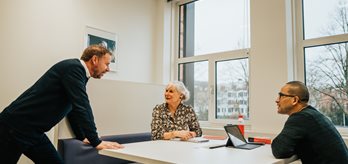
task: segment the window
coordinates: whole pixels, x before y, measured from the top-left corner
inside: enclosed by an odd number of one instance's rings
[[[248,101],[248,94],[243,94],[248,92],[248,62],[248,58],[244,59],[237,59],[225,61],[220,61],[216,62],[216,99],[221,101],[217,101],[216,106],[219,108],[225,107],[228,108],[234,108],[239,109],[239,111],[226,113],[216,113],[216,118],[221,119],[238,119],[238,115],[243,115],[247,120],[249,113],[243,113],[248,112],[247,107],[248,109],[248,103],[243,104],[244,101]],[[232,94],[239,96],[233,97],[227,96]]]
[[[249,0],[202,0],[200,1],[189,1],[188,3],[178,4],[179,23],[178,34],[179,39],[177,55],[175,60],[177,67],[177,76],[180,81],[183,81],[190,91],[192,97],[188,104],[192,105],[198,115],[200,121],[206,121],[210,122],[219,121],[227,119],[237,119],[239,114],[244,115],[244,118],[249,119],[249,98],[248,89],[249,69],[248,48],[250,48],[249,9]]]
[[[318,109],[327,116],[329,116],[334,124],[340,126],[347,126],[347,107],[348,100],[347,75],[347,55],[346,53],[347,43],[342,43],[338,44],[335,44],[305,48],[305,53],[306,61],[305,59],[306,69],[306,83],[310,86],[311,98],[311,104],[315,104]]]
[[[303,76],[311,94],[310,103],[311,104],[331,119],[336,126],[341,127],[348,127],[348,119],[347,115],[348,111],[348,64],[347,60],[348,44],[348,25],[348,0],[299,0],[295,2],[299,17],[297,17],[297,23],[302,25],[297,30],[297,36],[299,45],[298,49],[299,59],[298,63],[303,63],[303,66],[300,65],[298,72],[304,72]],[[300,78],[301,80],[301,73],[299,73]]]
[[[202,0],[186,4],[180,6],[180,44],[181,48],[179,52],[180,57],[194,56],[213,53],[245,48],[249,48],[249,29],[248,4],[248,0],[237,0],[233,1],[229,0],[219,0],[218,3],[213,0]]]
[[[178,79],[184,83],[190,92],[191,97],[187,103],[193,106],[197,115],[199,120],[202,120],[207,121],[208,119],[209,94],[209,92],[207,92],[208,84],[208,72],[207,74],[208,66],[208,62],[206,61],[202,61],[200,62],[196,62],[179,64],[179,75],[180,75]]]
[[[340,34],[344,34],[348,32],[346,28],[347,18],[347,0],[303,0],[303,12],[304,24],[303,29],[304,27],[304,38],[307,39],[317,38],[327,36],[331,36]],[[312,19],[314,18],[321,18],[319,19]]]

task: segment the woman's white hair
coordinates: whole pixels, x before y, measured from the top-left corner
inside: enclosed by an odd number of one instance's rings
[[[179,81],[172,81],[170,82],[169,82],[167,86],[172,85],[174,85],[176,89],[180,94],[181,92],[181,100],[184,101],[188,101],[190,97],[190,93],[188,89],[186,87],[183,82]]]

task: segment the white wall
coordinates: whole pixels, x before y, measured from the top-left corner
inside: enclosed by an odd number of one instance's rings
[[[160,0],[30,0],[26,1],[20,0],[2,0],[0,3],[0,18],[1,22],[0,31],[0,42],[1,48],[0,73],[3,78],[0,87],[0,108],[1,110],[20,94],[37,80],[47,69],[55,63],[66,58],[79,58],[84,48],[85,26],[90,26],[116,33],[119,41],[118,53],[119,57],[119,71],[116,73],[109,73],[104,78],[111,79],[150,83],[162,83],[162,73],[157,71],[156,62],[162,62],[156,60],[155,57],[162,56],[157,49],[157,39],[161,39],[161,30],[159,32],[155,29],[161,29],[162,25],[158,25],[159,20],[158,16],[160,11],[158,7],[163,2]]]
[[[251,37],[250,68],[250,114],[252,127],[251,127],[254,132],[272,133],[276,134],[279,133],[283,126],[287,116],[277,114],[277,107],[275,101],[277,97],[277,94],[282,86],[288,81],[287,58],[287,46],[286,29],[285,0],[266,0],[262,1],[256,0],[251,0]]]
[[[110,80],[98,80],[90,79],[87,86],[88,90],[88,93],[93,112],[96,125],[99,136],[134,133],[147,132],[151,132],[151,128],[152,112],[155,105],[160,104],[164,102],[164,95],[165,85],[141,83],[130,82]],[[59,131],[58,138],[71,138],[72,136],[71,132],[67,126],[66,121],[62,121],[59,126]]]

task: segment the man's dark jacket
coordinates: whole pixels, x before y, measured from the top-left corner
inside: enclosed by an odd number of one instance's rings
[[[24,145],[34,145],[43,135],[67,115],[71,126],[77,138],[81,140],[87,138],[90,142],[92,146],[96,146],[101,142],[98,137],[91,108],[86,90],[86,84],[88,80],[85,69],[79,59],[68,59],[58,63],[53,66],[32,86],[28,89],[7,107],[4,110],[0,115],[0,121],[6,124],[13,129],[16,136]]]

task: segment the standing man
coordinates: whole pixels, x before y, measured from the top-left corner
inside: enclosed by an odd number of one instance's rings
[[[273,155],[277,158],[287,158],[296,155],[300,158],[303,164],[318,164],[322,163],[339,164],[348,163],[348,150],[340,134],[330,120],[313,107],[307,104],[309,99],[309,93],[307,88],[304,83],[297,81],[291,81],[282,87],[276,102],[278,107],[278,113],[290,115],[286,122],[282,131],[272,142],[272,149]]]
[[[62,159],[48,138],[45,134],[50,129],[66,116],[68,117],[71,127],[75,134],[77,139],[82,140],[90,144],[99,150],[107,148],[114,149],[123,148],[123,146],[115,142],[101,141],[98,136],[92,111],[86,91],[86,84],[89,77],[100,79],[108,71],[112,53],[104,47],[99,45],[93,45],[85,49],[80,59],[68,59],[60,62],[51,67],[37,82],[23,93],[14,101],[0,113],[0,157],[1,163],[12,164],[16,164],[22,153],[36,163],[64,163]]]

